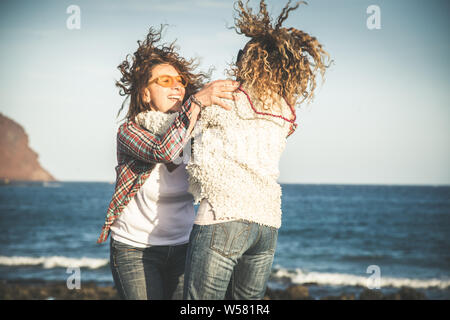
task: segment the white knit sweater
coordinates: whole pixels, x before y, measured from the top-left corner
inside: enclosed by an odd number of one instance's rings
[[[290,123],[280,118],[256,114],[252,109],[249,100],[243,92],[239,92],[239,100],[235,102],[231,111],[215,106],[204,108],[201,113],[201,119],[197,124],[193,134],[194,139],[193,154],[186,168],[189,175],[189,192],[193,194],[196,203],[207,197],[218,220],[235,219],[242,219],[277,228],[281,226],[281,188],[277,181],[279,174],[279,161],[285,146],[290,127]],[[292,113],[288,105],[283,100],[275,110],[268,113],[283,115],[287,119],[292,119]],[[252,99],[254,107],[258,110],[262,110],[256,100]]]
[[[135,118],[136,123],[145,128],[156,135],[161,136],[166,132],[179,114],[178,112],[170,113],[165,113],[158,111],[154,111],[151,110],[139,113]]]
[[[252,109],[249,100],[243,92],[239,92],[239,100],[233,104],[233,108],[229,111],[217,106],[213,106],[204,108],[192,134],[194,139],[193,152],[186,167],[189,177],[189,191],[194,197],[195,203],[199,203],[204,197],[209,200],[217,220],[242,219],[277,228],[281,226],[281,188],[277,181],[279,174],[279,161],[286,144],[286,140],[290,127],[290,123],[280,118],[256,114]],[[139,114],[136,118],[137,123],[156,134],[163,135],[179,113],[166,114],[156,111],[148,111]],[[268,113],[281,115],[288,119],[292,119],[292,113],[288,105],[282,100],[273,111]],[[262,110],[258,101],[252,100],[254,107],[258,110]],[[230,104],[229,100],[223,102]]]

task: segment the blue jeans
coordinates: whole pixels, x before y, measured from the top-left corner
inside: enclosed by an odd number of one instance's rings
[[[184,270],[187,248],[188,244],[172,246],[153,246],[146,248],[138,248],[116,241],[111,238],[110,249],[110,264],[115,285],[122,299],[133,300],[167,300],[172,299],[176,300],[182,298],[184,278]]]
[[[231,299],[240,300],[263,299],[271,271],[278,234],[278,229],[251,222],[240,220],[209,225],[194,225],[191,235],[186,261],[184,291],[183,298],[188,300]]]

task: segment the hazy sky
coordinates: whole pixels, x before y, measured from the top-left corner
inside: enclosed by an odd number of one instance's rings
[[[298,113],[299,128],[289,139],[281,161],[279,183],[450,184],[450,68],[449,55],[450,1],[310,0],[291,14],[284,26],[300,28],[318,38],[335,62],[326,75],[326,82],[317,89],[314,103],[300,107]],[[233,1],[222,0],[174,1],[143,0],[125,1],[0,1],[0,85],[1,91],[0,112],[21,124],[29,135],[30,145],[39,155],[41,164],[59,180],[81,181],[114,181],[116,160],[115,137],[120,118],[115,118],[123,100],[114,84],[120,75],[116,67],[127,54],[135,51],[138,39],[143,39],[149,27],[168,23],[164,38],[168,41],[176,40],[184,57],[200,57],[203,70],[215,65],[214,79],[224,78],[223,70],[245,43],[246,38],[225,27],[233,25]],[[81,11],[81,29],[68,30],[66,23],[71,14],[65,12],[70,5],[78,5]],[[379,5],[381,29],[369,30],[366,20],[373,14],[365,12],[370,5]],[[277,16],[285,1],[267,1],[273,16]]]

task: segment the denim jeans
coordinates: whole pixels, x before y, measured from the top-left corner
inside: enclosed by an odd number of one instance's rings
[[[116,241],[111,238],[110,249],[110,264],[115,285],[122,299],[133,300],[167,300],[172,299],[177,300],[182,298],[184,278],[184,271],[187,248],[187,244],[171,246],[153,246],[146,248],[138,248]]]
[[[208,225],[194,225],[190,238],[186,262],[184,290],[183,297],[189,300],[228,299],[245,300],[263,298],[271,271],[278,234],[278,229],[251,222],[241,220]]]

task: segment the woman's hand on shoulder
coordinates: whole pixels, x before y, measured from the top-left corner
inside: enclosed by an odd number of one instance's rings
[[[212,104],[218,105],[227,110],[231,110],[232,107],[223,101],[221,99],[226,99],[234,101],[239,97],[233,94],[239,86],[239,82],[231,80],[217,80],[207,84],[198,92],[194,96],[194,102],[197,100],[201,103],[203,107],[214,105]]]

